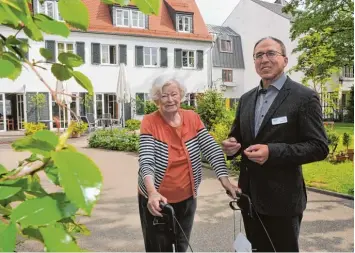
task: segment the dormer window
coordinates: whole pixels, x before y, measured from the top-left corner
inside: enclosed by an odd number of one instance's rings
[[[177,17],[176,21],[177,31],[180,32],[192,33],[192,28],[193,20],[191,15],[186,15],[178,14]]]
[[[144,14],[140,11],[135,9],[121,8],[113,8],[113,21],[115,26],[119,27],[123,27],[142,28],[142,29],[146,28],[146,15]]]
[[[233,52],[232,45],[232,41],[230,40],[221,39],[220,42],[220,52],[226,52],[231,53]]]
[[[63,20],[59,13],[58,4],[58,2],[57,1],[49,0],[43,2],[43,4],[41,4],[39,0],[35,0],[37,1],[37,13],[41,13],[46,15],[56,20],[62,21]]]

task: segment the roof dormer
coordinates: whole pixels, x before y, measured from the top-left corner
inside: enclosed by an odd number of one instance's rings
[[[114,5],[111,9],[112,21],[113,25],[117,27],[137,28],[138,29],[147,29],[149,28],[148,19],[149,21],[149,16],[140,11],[137,7],[133,6],[123,6],[125,7]]]
[[[177,1],[178,0],[164,0],[164,1],[166,5],[170,16],[173,22],[173,24],[177,32],[188,33],[193,33],[194,31],[194,13],[191,9],[190,5],[188,3],[181,0]]]

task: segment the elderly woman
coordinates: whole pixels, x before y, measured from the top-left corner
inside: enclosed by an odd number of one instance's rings
[[[174,207],[177,220],[181,227],[177,226],[177,251],[186,252],[192,228],[196,206],[196,198],[202,175],[201,152],[211,165],[225,190],[230,191],[234,198],[237,187],[231,184],[229,180],[224,156],[221,149],[207,131],[199,117],[194,111],[180,109],[180,103],[185,94],[185,89],[177,80],[158,78],[153,84],[150,95],[160,110],[145,116],[141,124],[140,136],[138,191],[138,197],[140,216],[146,251],[171,251],[166,243],[169,239],[157,235],[153,221],[155,217],[161,216],[160,202],[169,203]]]

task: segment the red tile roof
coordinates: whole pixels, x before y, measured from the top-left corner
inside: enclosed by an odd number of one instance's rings
[[[120,34],[136,36],[163,37],[177,39],[185,39],[205,41],[211,41],[212,39],[211,35],[210,35],[198,8],[194,0],[161,0],[162,2],[158,16],[152,15],[149,16],[149,29],[140,29],[134,28],[116,27],[113,25],[109,6],[98,0],[82,0],[88,6],[90,20],[88,30],[88,32],[98,32]],[[169,4],[175,11],[182,12],[188,12],[193,13],[193,33],[182,33],[175,30],[173,22],[167,8],[166,4]]]

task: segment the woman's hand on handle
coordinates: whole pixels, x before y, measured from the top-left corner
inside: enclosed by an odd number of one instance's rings
[[[162,217],[162,215],[160,212],[162,211],[160,207],[160,202],[162,202],[165,204],[167,204],[167,199],[158,192],[156,190],[155,192],[148,194],[148,202],[147,207],[150,213],[154,216],[158,216]]]

